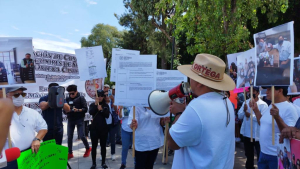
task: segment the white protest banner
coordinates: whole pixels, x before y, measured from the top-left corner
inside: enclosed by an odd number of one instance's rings
[[[237,77],[236,88],[241,88],[246,87],[253,86],[254,82],[255,72],[255,59],[254,57],[255,53],[255,49],[253,48],[251,49],[241,53],[237,56],[237,72],[238,76]]]
[[[257,61],[255,83],[256,86],[275,86],[273,85],[289,86],[293,84],[293,75],[294,43],[294,34],[293,21],[285,24],[254,34],[255,48],[256,52],[255,53],[255,58]]]
[[[155,55],[127,56],[126,55],[117,57],[118,61],[117,69],[116,90],[115,101],[115,105],[126,106],[141,106],[148,107],[148,96],[152,91],[156,89],[156,76],[157,56]]]
[[[30,84],[34,85],[36,83],[35,76],[34,62],[35,58],[34,59],[33,53],[32,38],[1,37],[0,40],[0,87],[24,86],[28,86]]]
[[[288,91],[288,95],[296,95],[300,94],[300,57],[296,57],[295,59],[294,57],[294,68],[293,79],[293,83],[290,87],[289,85]]]
[[[187,76],[186,76],[177,70],[167,70],[157,69],[156,74],[156,89],[159,90],[163,90],[168,91],[173,88],[177,86],[183,82],[187,82]]]
[[[57,83],[61,86],[65,87],[65,88],[69,85],[73,84],[77,85],[77,89],[80,95],[84,96],[87,101],[88,105],[93,102],[94,102],[93,98],[95,97],[95,88],[92,81],[88,80],[89,81],[81,81],[80,78],[77,63],[77,57],[72,54],[64,53],[42,50],[34,50],[35,61],[36,77],[37,85],[31,86],[27,86],[27,91],[24,91],[28,94],[25,99],[25,106],[36,110],[41,113],[41,109],[39,107],[39,99],[43,96],[48,95],[48,85],[51,83]],[[97,89],[103,89],[104,84],[103,79],[95,79],[96,83]],[[67,96],[67,90],[65,95]],[[65,116],[63,120],[66,120]]]
[[[78,60],[78,64],[80,79],[83,80],[89,80],[107,77],[106,68],[106,64],[105,64],[103,55],[102,46],[97,46],[93,47],[89,47],[78,49],[75,50],[76,55]]]
[[[116,76],[118,60],[117,57],[124,55],[134,56],[138,56],[140,53],[140,51],[133,50],[121,49],[117,48],[113,48],[112,50],[111,67],[111,71],[110,80],[111,82],[115,82],[116,80]]]

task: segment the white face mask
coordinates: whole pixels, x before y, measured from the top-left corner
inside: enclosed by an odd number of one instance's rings
[[[24,101],[24,97],[22,97],[21,95],[17,98],[13,97],[15,96],[12,97],[13,101],[13,104],[17,107],[21,107],[23,105]]]

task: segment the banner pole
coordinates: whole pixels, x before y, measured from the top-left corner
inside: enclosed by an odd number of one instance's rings
[[[251,135],[251,142],[253,142],[253,110],[251,107],[250,114],[250,120],[251,122],[250,121]],[[253,87],[252,85],[250,89],[251,101],[253,100]]]
[[[95,81],[95,79],[93,79],[93,84],[95,88],[96,99],[97,97],[98,99],[97,89]],[[99,106],[99,103],[98,104]]]
[[[244,98],[245,104],[247,104],[246,99],[246,91],[244,86],[243,88]],[[250,118],[246,117],[247,120]]]
[[[132,152],[132,156],[135,157],[135,127],[133,127],[133,139]],[[135,121],[135,106],[133,106],[133,118]]]
[[[274,116],[272,116],[272,145],[275,145],[275,125]],[[274,102],[274,86],[271,87],[272,97],[272,104],[276,104]]]
[[[12,143],[10,134],[10,130],[9,128],[8,136],[8,140],[9,148],[12,148]],[[3,98],[6,98],[6,88],[3,87],[2,90],[3,94]]]

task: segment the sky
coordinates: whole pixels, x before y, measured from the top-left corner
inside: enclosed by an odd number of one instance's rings
[[[0,37],[33,37],[33,45],[35,49],[40,49],[70,53],[75,53],[74,49],[77,49],[81,47],[80,40],[82,37],[86,37],[90,34],[93,27],[99,23],[108,24],[117,27],[119,31],[126,29],[119,25],[118,20],[115,18],[114,13],[118,15],[125,13],[126,9],[123,4],[123,0],[0,0]]]

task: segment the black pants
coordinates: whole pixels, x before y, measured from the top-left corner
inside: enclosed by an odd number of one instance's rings
[[[92,160],[94,165],[96,165],[96,155],[97,151],[98,141],[100,139],[101,152],[102,160],[102,164],[106,163],[105,162],[106,156],[106,143],[108,132],[101,132],[96,130],[92,130],[90,131],[92,146]]]
[[[112,155],[115,154],[116,138],[116,137],[118,130],[118,125],[111,125],[113,124],[109,125],[109,132],[108,136],[109,138],[109,142],[111,145],[111,153]]]
[[[142,151],[144,152],[138,151],[136,149],[135,154],[135,161],[136,159],[135,169],[153,169],[153,166],[157,156],[159,149],[153,149],[155,150],[147,151]]]
[[[88,149],[90,148],[87,140],[85,136],[84,135],[84,126],[83,122],[84,123],[83,119],[74,120],[70,120],[69,118],[68,122],[68,126],[67,130],[68,136],[68,148],[69,154],[70,154],[74,153],[72,152],[73,142],[73,138],[75,126],[77,125],[78,136],[82,141],[86,149]]]
[[[56,144],[60,145],[62,144],[63,136],[63,128],[60,128],[55,131],[50,129],[47,133],[43,139],[43,141],[46,141],[54,139],[55,136],[55,138]]]
[[[252,143],[251,140],[251,139],[247,137],[244,137],[244,142],[245,156],[247,157],[246,164],[246,169],[254,169],[254,148],[255,148],[257,155],[257,159],[259,159],[260,149],[260,145],[258,141],[254,141],[256,140],[254,138]]]
[[[85,137],[88,137],[89,133],[88,124],[89,126],[89,121],[84,121],[84,133]]]

